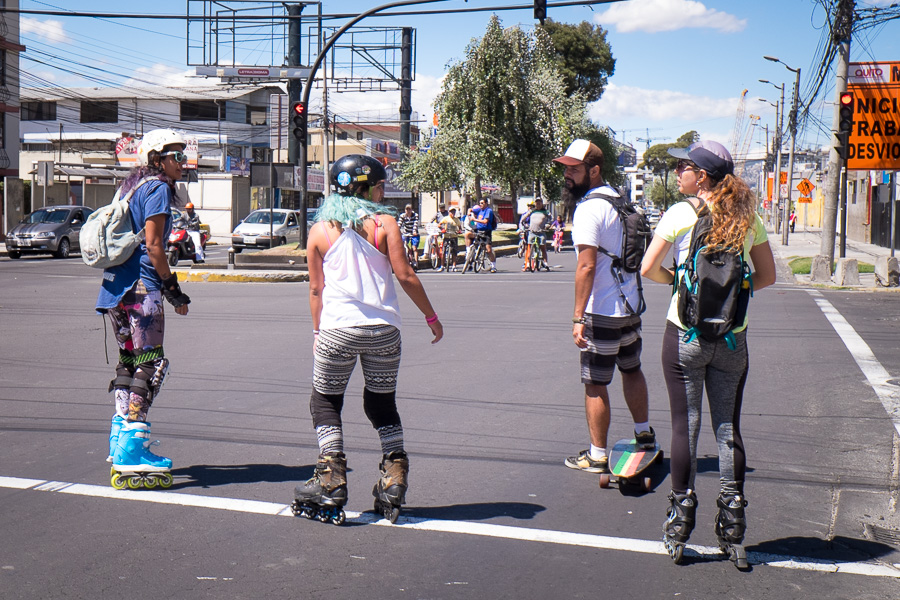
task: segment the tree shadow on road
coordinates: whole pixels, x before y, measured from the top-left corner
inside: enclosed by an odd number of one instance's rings
[[[171,470],[175,478],[175,482],[171,489],[180,489],[194,487],[206,488],[210,487],[240,483],[275,482],[297,482],[304,481],[312,477],[314,470],[314,465],[301,466],[290,466],[275,464],[246,464],[242,465],[195,465]]]
[[[402,516],[425,519],[471,521],[487,520],[498,517],[509,517],[519,520],[532,519],[538,513],[544,511],[546,507],[536,504],[516,502],[494,502],[490,503],[483,503],[461,504],[437,507],[404,507]]]

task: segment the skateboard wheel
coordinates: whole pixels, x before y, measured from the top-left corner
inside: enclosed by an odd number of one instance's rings
[[[645,492],[649,492],[651,488],[652,482],[652,481],[650,477],[644,477],[641,482],[642,486],[642,490]]]
[[[609,488],[610,484],[610,475],[605,473],[600,474],[599,481],[599,488],[605,489]]]
[[[655,460],[654,461],[655,464],[659,465],[663,463],[664,457],[664,453],[661,449]]]

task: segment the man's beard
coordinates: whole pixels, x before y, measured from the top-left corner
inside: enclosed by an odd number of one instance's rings
[[[566,184],[561,191],[561,199],[567,211],[573,210],[578,201],[580,201],[587,193],[590,189],[590,181],[586,179],[581,182],[573,182],[571,189]]]

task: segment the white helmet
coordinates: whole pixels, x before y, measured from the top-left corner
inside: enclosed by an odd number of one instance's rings
[[[163,147],[174,144],[179,144],[186,147],[186,143],[182,134],[170,129],[157,129],[151,131],[144,135],[143,139],[138,149],[138,155],[139,161],[142,166],[148,165],[149,161],[148,155],[152,151],[162,152]]]

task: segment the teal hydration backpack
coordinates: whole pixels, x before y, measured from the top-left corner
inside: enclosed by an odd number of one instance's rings
[[[697,211],[698,218],[693,230],[689,253],[683,264],[677,267],[675,281],[678,294],[678,316],[687,331],[682,339],[688,343],[698,336],[709,342],[724,338],[729,348],[735,349],[735,341],[732,330],[743,324],[752,292],[752,283],[749,266],[743,259],[743,248],[733,251],[709,251],[705,241],[712,226],[712,216],[703,201]]]
[[[86,220],[79,233],[79,241],[83,262],[89,266],[104,269],[122,264],[129,259],[138,245],[144,241],[144,229],[134,233],[130,216],[129,201],[137,189],[147,182],[160,180],[156,176],[142,178],[124,197],[120,199],[121,187],[117,190],[111,203],[92,212]]]

